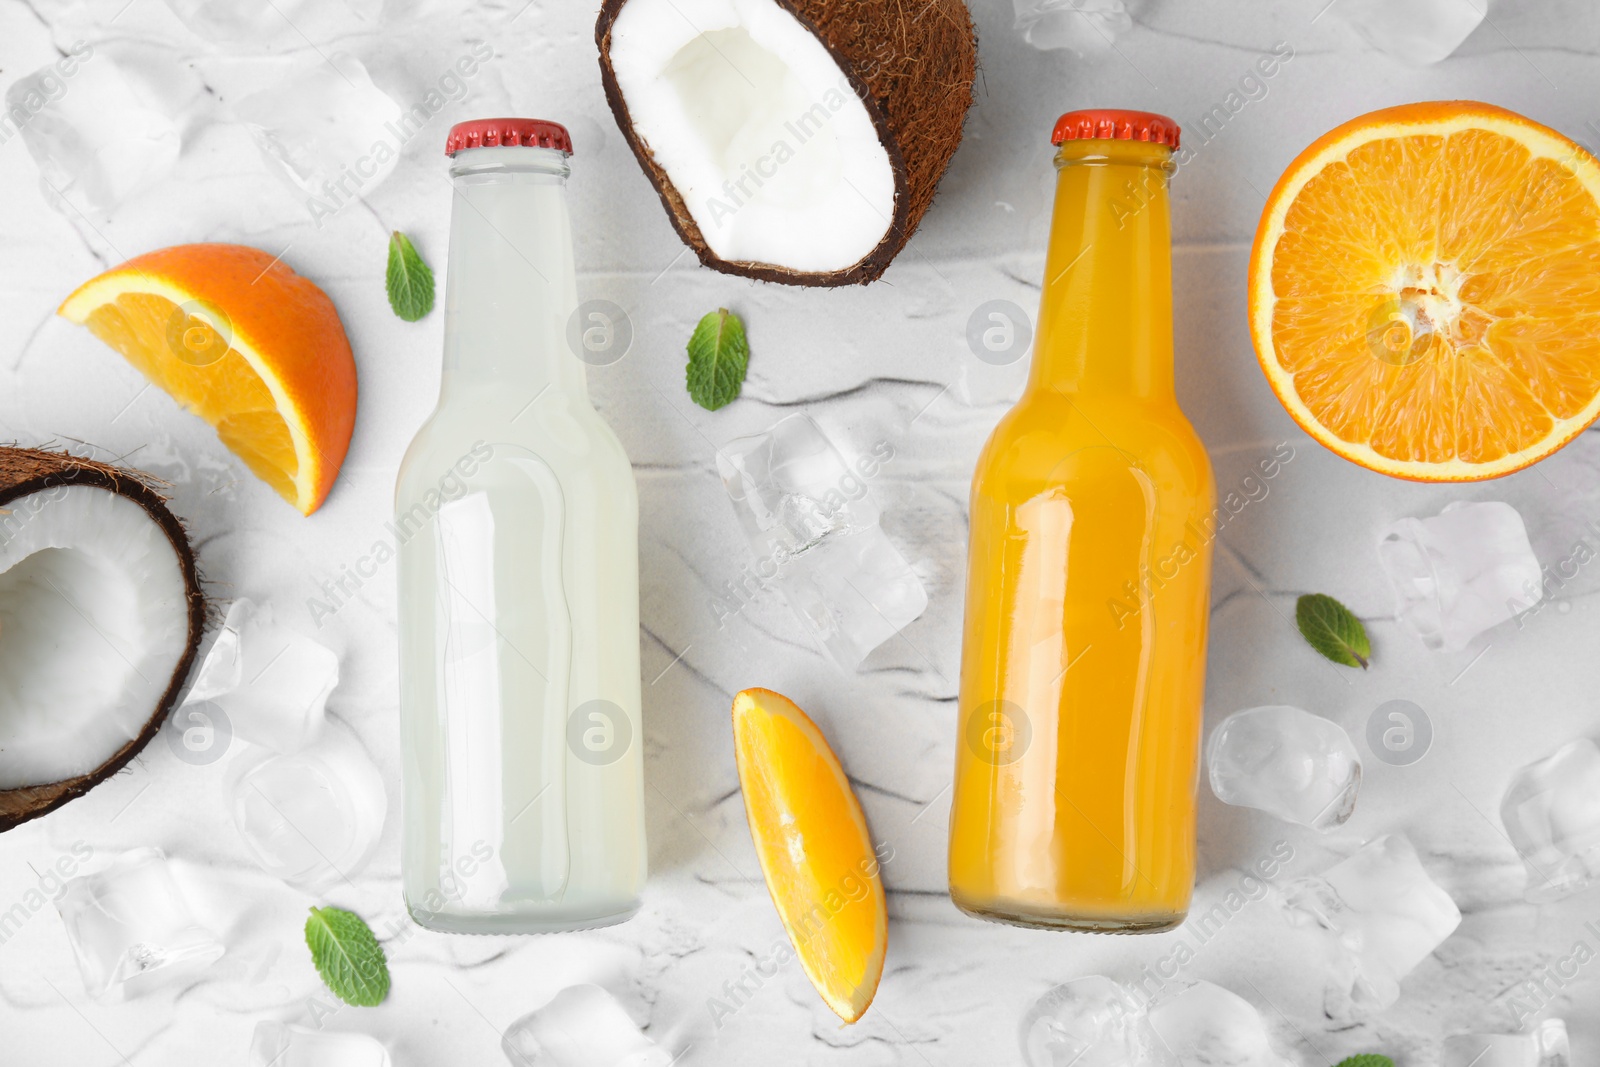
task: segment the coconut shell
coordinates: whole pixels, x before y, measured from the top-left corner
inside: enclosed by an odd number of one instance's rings
[[[626,140],[659,195],[675,230],[706,267],[725,273],[790,284],[817,286],[866,284],[880,277],[910,238],[933,201],[937,186],[960,143],[977,69],[977,41],[970,14],[963,0],[921,0],[910,4],[891,0],[771,0],[792,15],[824,45],[863,103],[888,154],[895,181],[895,207],[890,226],[879,244],[853,266],[837,272],[799,271],[772,264],[725,260],[712,252],[682,198],[635,129],[612,67],[610,56],[612,26],[628,0],[603,0],[595,30],[603,84],[609,105]]]
[[[0,447],[0,511],[22,496],[66,486],[92,486],[117,494],[137,504],[166,534],[178,559],[187,591],[188,633],[185,651],[175,669],[171,681],[138,736],[127,742],[95,771],[58,782],[0,790],[0,832],[46,814],[79,797],[126,766],[157,734],[186,684],[196,660],[205,622],[206,605],[194,554],[183,525],[166,506],[166,497],[156,489],[157,481],[150,475],[67,454],[34,449]]]

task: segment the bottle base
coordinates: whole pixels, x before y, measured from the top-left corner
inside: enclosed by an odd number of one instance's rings
[[[1014,902],[992,901],[981,904],[963,900],[952,891],[951,899],[958,909],[970,916],[986,921],[1032,929],[1109,934],[1153,934],[1175,929],[1185,921],[1188,911],[1123,916],[1107,915],[1084,916],[1061,910],[1049,910],[1027,907]]]
[[[633,918],[640,909],[640,902],[635,901],[623,910],[601,915],[545,916],[511,913],[469,913],[434,912],[407,906],[412,919],[424,928],[438,932],[457,934],[537,934],[581,931],[617,925]]]

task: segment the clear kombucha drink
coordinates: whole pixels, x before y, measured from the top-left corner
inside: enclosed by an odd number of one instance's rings
[[[411,915],[428,928],[461,932],[533,932],[584,928],[623,921],[636,912],[646,873],[638,631],[637,493],[629,458],[588,400],[584,362],[566,339],[577,304],[572,238],[565,193],[571,144],[562,126],[537,120],[497,119],[459,124],[448,138],[454,194],[447,277],[443,371],[439,402],[404,456],[396,490],[404,805],[403,890]]]

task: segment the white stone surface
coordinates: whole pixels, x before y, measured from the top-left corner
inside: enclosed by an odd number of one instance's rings
[[[170,478],[216,594],[273,598],[289,620],[342,654],[344,677],[328,711],[358,732],[399,801],[393,572],[385,564],[330,618],[290,615],[384,539],[397,462],[436,395],[442,315],[409,325],[392,316],[381,290],[388,229],[401,228],[443,269],[449,201],[441,143],[452,120],[527,113],[568,122],[578,148],[571,187],[582,291],[629,309],[636,341],[623,361],[590,371],[593,394],[634,458],[641,489],[642,615],[651,877],[641,915],[621,928],[548,938],[450,937],[410,927],[399,902],[399,819],[391,819],[375,861],[327,900],[362,912],[387,942],[395,984],[381,1008],[339,1008],[321,988],[300,938],[309,898],[254,867],[218,801],[223,764],[186,764],[159,738],[127,771],[54,815],[0,836],[0,1006],[7,1063],[98,1065],[241,1062],[261,1018],[373,1033],[400,1065],[497,1064],[501,1029],[572,982],[601,983],[683,1064],[1013,1064],[1020,1014],[1048,987],[1090,973],[1138,982],[1144,969],[1227,985],[1263,1010],[1280,1045],[1312,1065],[1379,1048],[1409,1067],[1435,1067],[1444,1033],[1513,1029],[1523,1008],[1565,1017],[1578,1063],[1600,1059],[1600,969],[1592,962],[1600,943],[1600,895],[1590,892],[1542,909],[1522,902],[1523,870],[1495,815],[1511,771],[1596,726],[1597,566],[1573,564],[1575,542],[1600,543],[1600,434],[1589,432],[1551,460],[1489,486],[1433,487],[1386,479],[1336,459],[1298,431],[1269,393],[1247,340],[1243,279],[1262,196],[1298,151],[1328,128],[1363,111],[1414,99],[1476,97],[1519,110],[1586,142],[1597,139],[1600,14],[1588,0],[1501,0],[1457,55],[1434,69],[1409,69],[1367,49],[1316,0],[1150,0],[1115,50],[1088,60],[1027,47],[1004,0],[975,0],[983,68],[964,143],[919,234],[880,284],[832,292],[750,284],[701,270],[682,249],[602,102],[593,38],[594,0],[394,0],[404,17],[337,39],[403,105],[420,100],[479,39],[495,53],[404,150],[391,179],[320,227],[265,168],[228,106],[296,57],[226,58],[182,30],[159,0],[0,1],[0,90],[80,39],[163,70],[187,117],[177,176],[94,224],[57,215],[39,195],[34,165],[16,137],[0,149],[0,438],[80,445]],[[947,902],[944,877],[968,481],[979,445],[1020,382],[1019,369],[981,363],[965,346],[967,316],[988,299],[1035,307],[1047,224],[1048,132],[1059,111],[1092,104],[1170,112],[1200,151],[1175,181],[1178,382],[1182,401],[1213,454],[1221,490],[1254,498],[1222,532],[1215,572],[1208,700],[1214,722],[1239,707],[1279,703],[1318,708],[1362,741],[1370,712],[1388,699],[1411,699],[1432,717],[1432,751],[1406,767],[1371,759],[1356,817],[1327,838],[1200,795],[1200,885],[1188,927],[1141,939],[1036,933],[967,920]],[[76,284],[122,257],[200,239],[246,242],[270,250],[325,287],[340,307],[361,369],[361,407],[349,459],[325,508],[304,519],[248,474],[209,431],[53,308]],[[933,601],[924,615],[850,677],[830,668],[774,593],[717,631],[712,601],[748,558],[713,465],[714,446],[802,408],[856,450],[885,439],[896,452],[870,488]],[[729,739],[728,700],[748,684],[793,695],[829,733],[857,784],[875,835],[887,844],[891,945],[878,1002],[859,1025],[841,1029],[792,961],[759,978],[782,936],[748,838]],[[1398,1005],[1355,1029],[1328,1024],[1299,933],[1250,893],[1257,864],[1277,855],[1280,880],[1321,870],[1371,837],[1403,829],[1466,915],[1460,929],[1404,983]],[[1462,499],[1507,499],[1526,519],[1536,553],[1561,578],[1541,607],[1460,656],[1433,655],[1397,628],[1372,546],[1384,524]],[[159,845],[181,866],[197,917],[231,946],[205,983],[114,1007],[86,998],[55,910],[33,890],[135,845]],[[683,392],[683,345],[699,315],[722,304],[745,316],[754,353],[743,399],[715,414],[695,408]],[[1376,655],[1367,673],[1330,666],[1303,644],[1290,620],[1296,594],[1332,592],[1367,620]],[[717,1025],[706,1002],[743,979],[749,1001]],[[1294,456],[1270,482],[1245,482],[1256,462],[1286,442]],[[1252,81],[1254,59],[1284,42],[1295,55],[1271,80]]]

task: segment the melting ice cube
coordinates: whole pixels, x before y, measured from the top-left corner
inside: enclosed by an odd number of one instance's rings
[[[1509,620],[1536,604],[1543,595],[1541,569],[1534,555],[1520,514],[1504,502],[1457,503],[1447,506],[1439,516],[1424,519],[1406,518],[1391,525],[1383,532],[1377,553],[1397,597],[1397,616],[1420,635],[1429,648],[1454,652],[1464,649],[1478,634]]]
[[[879,512],[863,481],[810,417],[797,414],[782,420],[769,431],[730,442],[716,456],[721,478],[759,561],[761,577],[772,576],[817,642],[842,666],[856,669],[869,653],[922,614],[929,601],[919,578],[879,527]]]
[[[1173,1067],[1152,1027],[1139,998],[1119,983],[1105,976],[1088,976],[1059,985],[1043,994],[1022,1017],[1018,1034],[1026,1067],[1144,1067],[1156,1064]]]
[[[199,973],[224,954],[224,946],[195,920],[158,848],[141,848],[123,854],[103,870],[68,880],[57,903],[88,994],[103,1001],[139,997],[161,985]]]
[[[335,653],[316,642],[274,622],[271,607],[240,598],[231,604],[223,627],[200,668],[185,700],[186,705],[207,702],[223,709],[233,736],[283,752],[293,751],[312,741],[322,728],[327,698],[339,680],[339,662]]]
[[[1042,50],[1069,49],[1081,55],[1111,50],[1117,37],[1131,29],[1133,22],[1125,0],[1014,0],[1015,24],[1028,43]]]
[[[1286,1067],[1286,1060],[1274,1051],[1264,1020],[1250,1003],[1222,987],[1202,981],[1164,989],[1150,1000],[1106,976],[1090,976],[1063,984],[1042,995],[1022,1018],[1020,1033],[1024,1062],[1031,1067]]]
[[[1368,44],[1406,63],[1421,65],[1438,63],[1454,53],[1486,17],[1489,0],[1337,0],[1331,9],[1333,14],[1354,28]]]
[[[1559,1019],[1547,1019],[1536,1024],[1532,1030],[1515,1034],[1461,1034],[1446,1038],[1441,1067],[1570,1067],[1572,1062],[1565,1022]]]
[[[73,55],[18,79],[5,93],[7,123],[0,124],[0,144],[9,138],[13,123],[39,168],[41,188],[52,205],[65,214],[107,212],[170,173],[180,156],[181,138],[179,128],[147,86],[109,56],[96,52],[83,59]]]
[[[355,198],[368,194],[393,172],[406,136],[401,127],[401,107],[374,84],[364,65],[350,55],[339,53],[311,59],[274,86],[239,100],[234,109],[248,127],[269,167],[306,201],[307,208],[319,222]]]
[[[1517,771],[1501,804],[1501,816],[1508,837],[1523,859],[1528,872],[1528,900],[1545,903],[1566,897],[1591,885],[1600,871],[1600,747],[1585,737],[1569,743],[1551,755]]]
[[[358,741],[341,727],[329,726],[313,747],[280,755],[259,749],[246,753],[230,764],[225,782],[228,806],[235,825],[255,861],[269,873],[310,892],[321,892],[350,878],[366,865],[376,848],[386,816],[387,801],[382,776]]]
[[[1318,876],[1296,880],[1284,890],[1289,919],[1297,925],[1315,925],[1328,933],[1325,942],[1334,967],[1324,1004],[1331,1018],[1343,1018],[1385,1009],[1399,998],[1399,982],[1440,945],[1460,923],[1461,912],[1446,892],[1429,878],[1407,837],[1397,834],[1377,838]]]
[[[249,1053],[248,1067],[390,1067],[391,1061],[385,1046],[372,1037],[358,1033],[315,1030],[275,1021],[263,1021],[256,1025]]]
[[[1342,825],[1353,811],[1361,775],[1361,761],[1347,732],[1330,720],[1290,706],[1265,706],[1235,713],[1215,729],[1208,750],[1210,782],[1217,797],[1225,803],[1258,809],[1290,822],[1322,830]]]
[[[546,1004],[513,1023],[503,1035],[502,1051],[515,1067],[669,1067],[674,1059],[663,1049],[644,1035],[618,1002],[605,990],[589,983],[565,988]]]
[[[1158,995],[1150,1005],[1149,1014],[1151,1026],[1162,1042],[1184,1067],[1287,1067],[1288,1061],[1274,1050],[1265,1021],[1253,1005],[1231,991],[1209,982],[1199,981]]]

